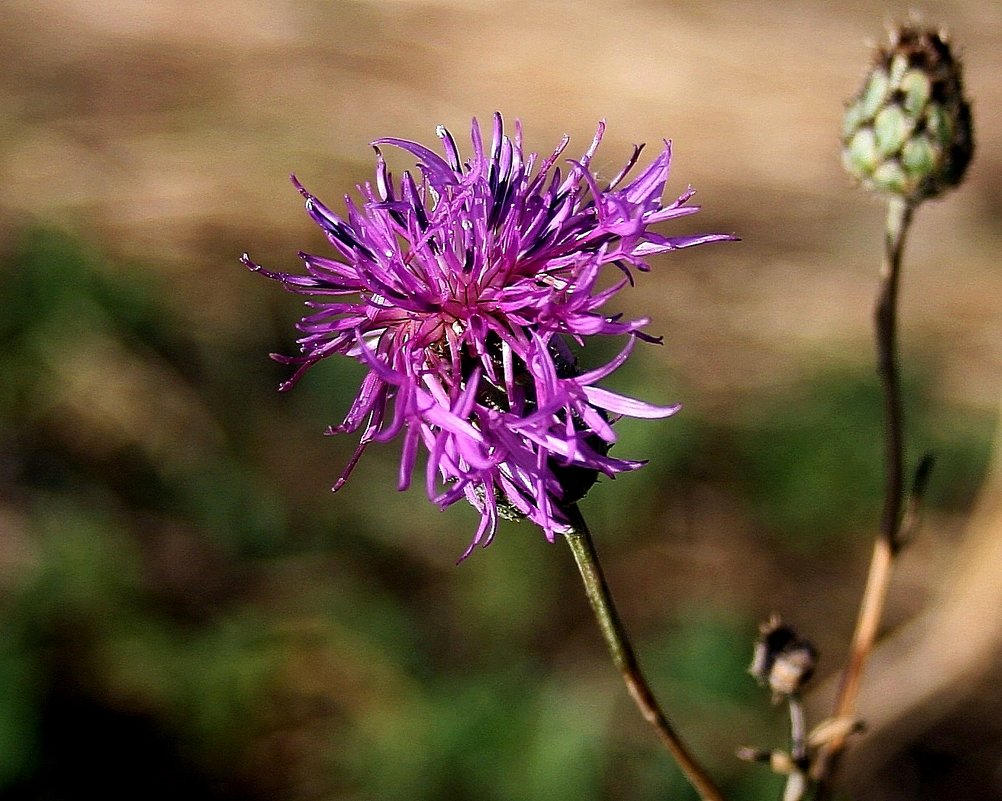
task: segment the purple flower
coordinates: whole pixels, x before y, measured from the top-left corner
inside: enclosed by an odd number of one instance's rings
[[[308,297],[311,312],[298,323],[302,356],[273,358],[299,367],[280,389],[290,389],[308,368],[329,355],[340,354],[360,361],[369,369],[343,422],[326,433],[361,432],[359,445],[332,489],[340,489],[370,442],[403,437],[398,489],[408,487],[421,447],[427,451],[427,495],[443,509],[464,497],[481,513],[481,522],[465,555],[493,538],[499,517],[526,517],[541,527],[549,540],[568,529],[564,506],[581,498],[600,473],[611,477],[645,464],[607,455],[616,437],[610,422],[622,415],[655,419],[673,414],[679,406],[655,406],[614,393],[595,385],[626,361],[636,339],[660,342],[642,331],[649,319],[625,320],[601,309],[655,254],[734,237],[719,234],[668,237],[650,230],[652,225],[696,212],[689,189],[668,206],[661,203],[670,164],[670,143],[633,180],[623,183],[643,150],[637,146],[622,172],[602,186],[589,167],[605,129],[601,122],[591,146],[580,159],[557,164],[569,140],[566,136],[545,160],[523,152],[521,124],[516,123],[514,139],[504,134],[500,113],[495,115],[491,148],[486,150],[477,121],[472,124],[472,156],[464,161],[450,132],[438,127],[445,158],[417,143],[395,138],[376,140],[376,181],[359,186],[361,205],[346,196],[346,215],[336,215],[292,177],[310,213],[338,253],[336,258],[301,253],[306,275],[270,272],[243,256],[245,265]],[[593,335],[628,335],[627,346],[610,363],[589,371],[578,370],[572,349]],[[407,172],[395,183],[379,147],[398,147],[418,159],[419,177]],[[605,265],[612,265],[623,274],[611,287],[598,285]]]

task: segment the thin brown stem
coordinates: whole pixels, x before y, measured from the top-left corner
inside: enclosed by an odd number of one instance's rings
[[[835,706],[835,718],[854,718],[863,671],[876,640],[895,560],[902,544],[901,531],[904,496],[904,430],[897,348],[897,305],[901,264],[905,240],[914,210],[909,203],[894,197],[889,203],[885,241],[885,255],[881,276],[881,286],[875,310],[875,323],[877,346],[877,368],[882,387],[885,422],[885,479],[884,502],[879,535],[876,541],[854,633]],[[812,777],[822,785],[821,798],[845,744],[845,735],[830,740],[821,751],[813,767]]]
[[[615,606],[597,555],[590,532],[576,504],[567,510],[573,530],[565,536],[577,563],[589,601],[595,614],[600,629],[616,666],[622,675],[631,696],[643,716],[651,725],[690,783],[704,801],[724,801],[724,797],[706,771],[693,755],[662,710],[641,670],[634,651]]]

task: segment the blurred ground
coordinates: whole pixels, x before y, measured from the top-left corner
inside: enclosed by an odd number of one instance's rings
[[[783,721],[743,673],[757,622],[777,610],[822,646],[822,680],[841,665],[879,501],[879,407],[870,362],[870,313],[882,221],[880,204],[853,188],[838,166],[837,137],[843,101],[855,91],[873,42],[907,7],[816,3],[296,2],[277,3],[6,0],[0,13],[0,370],[0,585],[3,589],[0,715],[0,794],[5,798],[72,798],[91,788],[112,797],[396,799],[450,798],[645,799],[686,792],[631,709],[602,653],[566,553],[516,525],[457,569],[471,517],[393,493],[393,448],[375,453],[341,496],[326,492],[353,445],[319,436],[351,397],[350,370],[330,365],[285,397],[273,392],[284,371],[265,359],[269,351],[291,352],[298,303],[237,265],[243,250],[273,268],[296,269],[296,251],[325,249],[286,178],[291,171],[331,204],[372,171],[371,139],[388,134],[430,142],[443,122],[462,144],[471,116],[521,118],[530,147],[547,152],[565,131],[583,151],[600,117],[609,122],[598,168],[616,172],[634,142],[674,140],[674,192],[694,184],[705,209],[685,229],[736,231],[744,241],[665,257],[624,302],[666,336],[666,347],[643,349],[615,385],[658,402],[681,399],[686,411],[667,423],[623,425],[622,453],[652,458],[644,472],[598,488],[587,501],[614,588],[667,705],[739,799],[775,797],[775,781],[730,757],[742,742],[782,743]],[[965,59],[967,91],[974,101],[977,154],[964,187],[920,211],[908,252],[901,311],[913,456],[930,447],[940,454],[925,533],[903,559],[889,604],[888,631],[905,631],[950,602],[980,559],[965,549],[999,534],[997,517],[972,533],[968,517],[987,468],[1002,381],[1000,212],[1002,5],[946,1],[920,7],[926,22],[947,24]],[[949,699],[916,691],[905,674],[901,696],[954,713],[946,719],[896,708],[886,694],[865,696],[864,715],[895,733],[893,749],[873,730],[874,760],[846,778],[858,798],[1002,798],[1002,735],[987,722],[999,717],[997,648],[975,649]],[[983,606],[955,631],[998,631],[997,614]],[[909,759],[908,782],[865,781]]]

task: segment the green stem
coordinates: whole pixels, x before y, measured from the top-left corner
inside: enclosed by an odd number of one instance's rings
[[[702,766],[697,761],[665,715],[653,694],[642,672],[614,603],[600,564],[589,529],[577,506],[573,505],[567,511],[573,530],[565,536],[579,569],[589,601],[614,662],[623,677],[629,692],[644,718],[654,727],[659,737],[690,783],[704,801],[724,801],[724,797]]]

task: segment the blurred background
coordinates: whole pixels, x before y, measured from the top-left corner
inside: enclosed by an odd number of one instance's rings
[[[744,240],[669,255],[619,300],[624,313],[651,316],[665,347],[642,347],[608,385],[657,403],[683,402],[685,411],[669,421],[622,421],[617,455],[651,459],[644,471],[596,486],[583,506],[642,661],[676,722],[736,801],[779,797],[782,780],[734,758],[737,746],[783,747],[788,723],[746,673],[759,622],[777,612],[821,648],[811,720],[825,716],[851,631],[881,500],[881,418],[870,331],[884,207],[852,186],[838,164],[839,118],[888,22],[904,18],[905,4],[846,3],[413,1],[199,3],[183,0],[4,0],[0,15],[0,799],[187,798],[194,801],[694,798],[633,708],[604,651],[568,552],[526,525],[504,524],[495,543],[456,567],[475,525],[471,509],[436,510],[420,492],[395,493],[397,446],[371,448],[343,493],[328,492],[355,443],[321,436],[354,396],[359,369],[336,361],[317,368],[289,395],[274,391],[288,372],[266,354],[293,351],[300,300],[239,266],[242,251],[273,269],[298,270],[297,250],[327,251],[286,177],[291,171],[331,206],[372,172],[371,139],[391,134],[435,144],[435,125],[447,124],[463,147],[471,116],[521,118],[529,149],[547,152],[568,132],[572,157],[585,150],[601,117],[609,129],[595,163],[606,176],[619,170],[634,143],[674,139],[672,194],[692,183],[705,210],[670,231],[734,231]],[[947,25],[965,61],[978,149],[963,188],[920,209],[906,255],[901,321],[911,464],[927,449],[938,454],[923,532],[902,558],[889,598],[886,645],[877,650],[860,705],[869,727],[843,767],[847,799],[1002,799],[1002,552],[1002,479],[990,473],[1002,382],[1000,163],[1002,159],[1002,5],[961,0],[921,4],[925,22]]]

